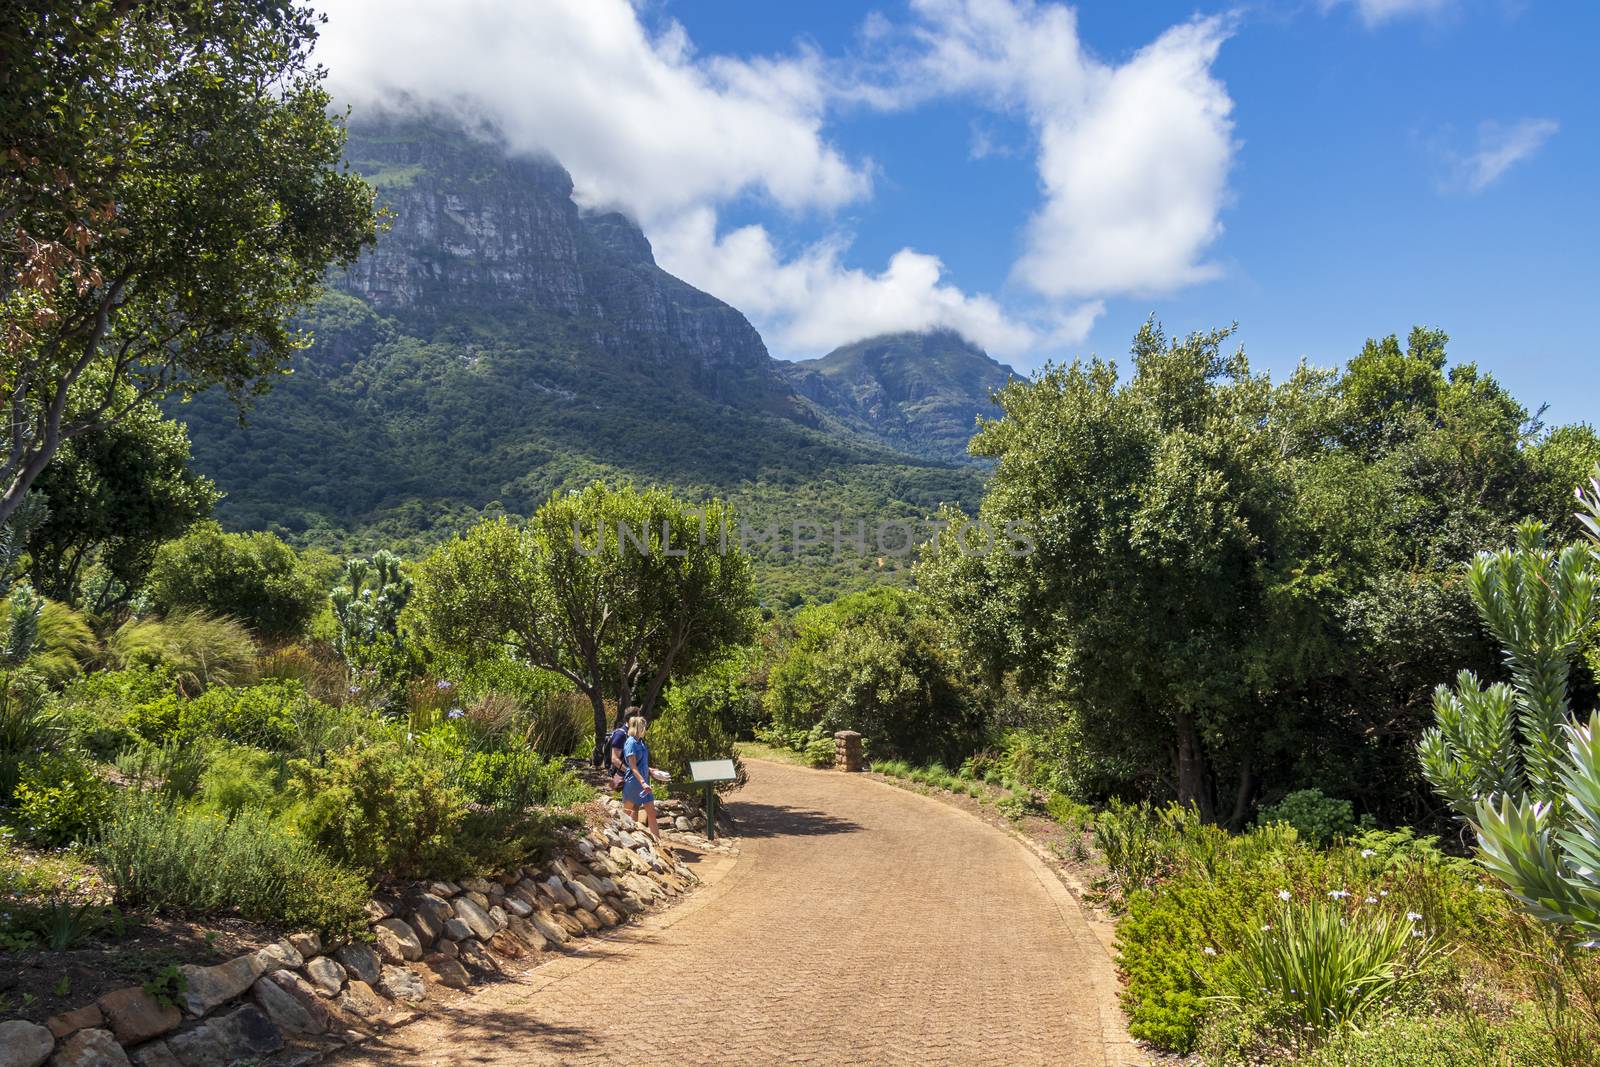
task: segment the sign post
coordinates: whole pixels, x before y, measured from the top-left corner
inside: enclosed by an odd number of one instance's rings
[[[708,840],[715,840],[715,788],[717,784],[736,780],[737,773],[732,759],[691,761],[689,765],[692,784],[705,786],[705,802]]]

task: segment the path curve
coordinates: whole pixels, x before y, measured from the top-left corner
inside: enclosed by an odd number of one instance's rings
[[[343,1065],[709,1064],[1011,1064],[1104,1065],[1137,1062],[1115,1015],[1113,968],[1071,896],[1038,857],[1009,835],[952,806],[864,777],[751,761],[750,783],[729,804],[740,824],[741,855],[726,874],[679,906],[562,958],[336,1058]]]

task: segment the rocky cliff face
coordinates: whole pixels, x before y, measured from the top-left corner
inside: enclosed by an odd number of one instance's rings
[[[843,346],[818,359],[788,364],[782,369],[793,387],[815,405],[844,424],[900,448],[924,454],[952,457],[964,456],[978,417],[999,415],[989,396],[1018,374],[951,330],[883,335]]]
[[[464,312],[476,316],[537,313],[579,322],[603,351],[665,363],[692,362],[710,393],[725,399],[752,390],[803,418],[804,408],[794,404],[758,333],[738,311],[657,268],[649,243],[636,224],[618,212],[584,215],[573,200],[571,176],[555,161],[511,156],[487,134],[478,135],[438,121],[383,119],[352,123],[346,155],[352,166],[372,183],[392,217],[390,232],[339,281],[342,287],[386,315],[425,326]]]

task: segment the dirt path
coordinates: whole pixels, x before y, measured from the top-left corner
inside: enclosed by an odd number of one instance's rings
[[[1060,881],[1019,841],[965,813],[930,799],[863,778],[752,761],[750,783],[729,805],[740,823],[742,855],[735,861],[707,859],[702,874],[710,884],[687,901],[575,956],[562,958],[336,1059],[342,1065],[707,1064],[997,1064],[1118,1065],[1144,1062],[1119,1027],[1111,964]]]

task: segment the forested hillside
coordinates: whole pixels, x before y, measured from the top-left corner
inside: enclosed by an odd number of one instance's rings
[[[691,498],[714,492],[730,499],[752,524],[812,522],[824,530],[930,515],[943,501],[973,507],[981,484],[975,471],[948,460],[958,434],[942,426],[929,456],[892,451],[859,423],[847,426],[797,394],[742,314],[658,269],[642,232],[620,214],[581,215],[567,173],[552,161],[510,158],[493,142],[436,122],[386,120],[353,124],[345,155],[391,213],[391,228],[302,320],[316,341],[241,424],[223,396],[208,396],[176,410],[190,426],[196,465],[224,494],[217,516],[234,528],[277,530],[300,542],[341,549],[430,544],[484,513],[528,514],[554,490],[610,475],[671,484]],[[892,556],[813,551],[804,575],[774,546],[758,554],[766,593],[780,602],[832,587],[867,584],[903,573]]]

